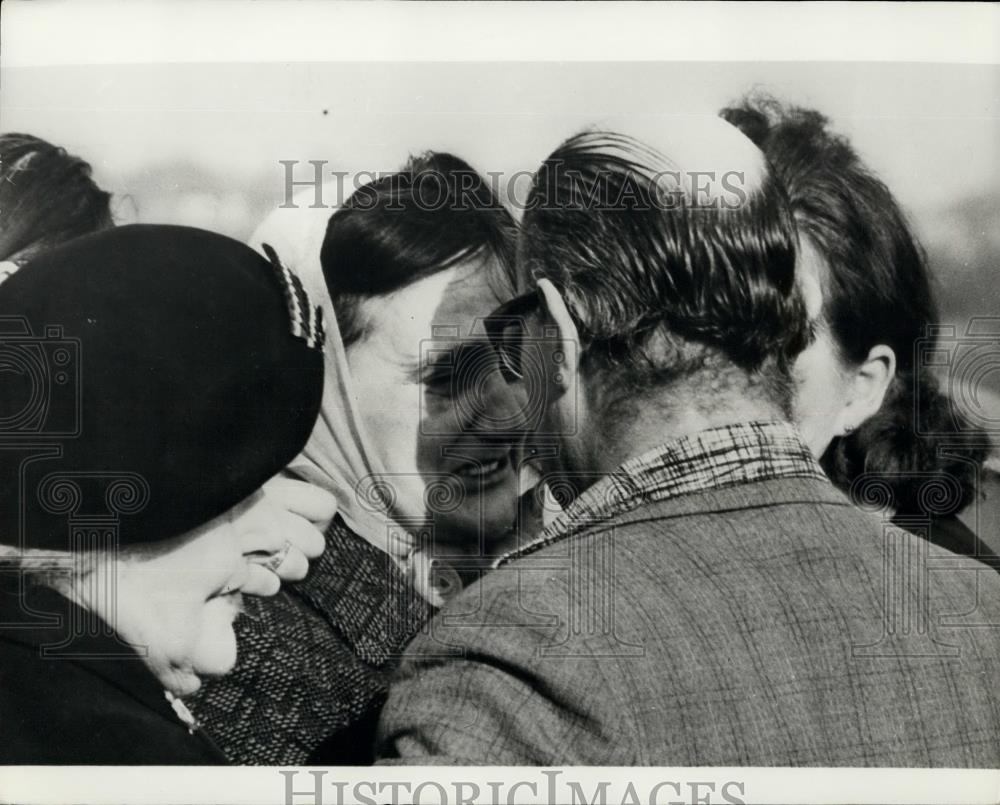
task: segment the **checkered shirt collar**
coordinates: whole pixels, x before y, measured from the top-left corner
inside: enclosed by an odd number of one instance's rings
[[[773,479],[794,477],[826,480],[826,476],[793,425],[777,421],[762,421],[718,427],[669,441],[625,462],[615,471],[601,478],[578,497],[531,541],[499,558],[494,566],[498,567],[519,556],[538,550],[590,525],[604,521],[645,504],[665,500],[686,494]]]

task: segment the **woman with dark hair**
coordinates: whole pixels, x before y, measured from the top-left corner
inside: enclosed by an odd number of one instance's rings
[[[91,177],[91,167],[87,162],[46,141],[28,134],[0,133],[0,258],[0,262],[12,264],[11,269],[22,264],[35,254],[76,237],[113,226],[110,204],[111,195],[100,189]]]
[[[506,382],[479,322],[510,296],[515,223],[479,174],[462,160],[449,154],[431,153],[411,160],[402,170],[360,187],[329,219],[318,263],[294,265],[308,287],[328,290],[322,302],[328,325],[326,352],[327,382],[319,421],[304,451],[289,465],[289,472],[331,492],[338,499],[338,515],[326,533],[326,549],[307,579],[267,601],[254,603],[237,625],[244,652],[234,673],[206,689],[194,708],[230,756],[243,764],[366,763],[372,760],[374,726],[397,655],[439,606],[490,563],[514,538],[521,479],[515,451],[523,407]]]
[[[932,376],[915,364],[917,347],[938,321],[931,277],[923,251],[891,192],[865,165],[847,140],[829,130],[826,118],[816,111],[784,107],[766,98],[723,110],[721,116],[742,130],[763,151],[788,192],[800,235],[800,278],[815,332],[812,344],[796,359],[797,418],[804,436],[834,482],[862,504],[889,510],[897,523],[909,527],[951,551],[972,556],[999,568],[997,555],[956,517],[975,499],[990,446],[988,437],[960,416]]]

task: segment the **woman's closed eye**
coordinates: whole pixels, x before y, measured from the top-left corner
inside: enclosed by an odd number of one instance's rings
[[[455,375],[454,368],[450,366],[444,366],[438,367],[430,366],[424,371],[421,381],[428,393],[440,397],[451,397],[455,395]]]
[[[423,368],[421,381],[428,393],[441,397],[451,398],[459,394],[462,377],[474,368],[478,345],[457,344],[433,351],[433,358]]]

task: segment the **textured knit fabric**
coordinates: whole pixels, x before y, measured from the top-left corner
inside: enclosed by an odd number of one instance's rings
[[[769,429],[761,430],[760,456],[719,456],[740,465],[743,483],[714,482],[632,506],[627,500],[563,525],[563,536],[522,553],[452,600],[408,649],[379,722],[379,754],[386,762],[520,765],[809,766],[1000,767],[1000,575],[979,563],[946,551],[857,509],[825,480],[802,468],[803,446],[766,442]],[[656,485],[651,479],[638,482],[640,494]],[[676,445],[667,445],[663,456],[677,455]]]
[[[384,699],[388,673],[407,641],[428,621],[429,607],[406,583],[391,558],[352,533],[338,517],[327,531],[325,552],[302,582],[289,586],[273,598],[246,598],[246,612],[237,621],[239,660],[233,673],[207,684],[188,704],[232,761],[243,764],[370,763],[373,721]]]

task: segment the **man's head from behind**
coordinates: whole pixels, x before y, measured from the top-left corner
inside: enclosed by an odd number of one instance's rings
[[[741,412],[755,408],[771,418],[784,418],[790,406],[789,361],[807,343],[806,315],[795,285],[796,230],[782,189],[772,180],[760,151],[729,125],[717,121],[693,124],[683,135],[670,131],[679,126],[628,124],[628,134],[592,130],[572,137],[557,148],[538,169],[524,221],[518,263],[521,284],[540,288],[545,325],[565,343],[565,371],[554,372],[545,428],[562,435],[563,469],[595,471],[603,444],[628,441],[624,432],[643,422],[663,423],[660,441],[683,433],[683,423],[721,424],[746,420]]]

